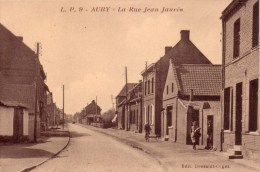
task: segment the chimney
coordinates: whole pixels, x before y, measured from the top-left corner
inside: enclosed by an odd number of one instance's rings
[[[190,89],[190,101],[193,101],[193,95],[194,97],[193,93],[193,89]]]
[[[18,39],[21,41],[23,41],[23,37],[21,36],[17,36],[17,40]]]
[[[173,48],[170,46],[166,46],[165,49],[165,55]]]
[[[189,39],[189,32],[191,31],[187,30],[181,30],[180,35],[181,33],[181,40],[188,41]]]

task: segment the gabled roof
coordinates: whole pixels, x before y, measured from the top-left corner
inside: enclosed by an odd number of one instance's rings
[[[189,40],[181,40],[165,55],[172,59],[175,65],[186,64],[213,64],[207,59],[209,58],[205,57],[203,53]]]
[[[21,40],[3,25],[2,25],[0,21],[0,35],[1,39],[0,53],[0,57],[6,57],[10,58],[16,56],[22,57],[26,57],[27,61],[29,59],[35,60],[36,58],[39,64],[40,62],[35,52]],[[44,80],[46,79],[46,75],[44,71],[43,67],[40,63],[40,72],[43,79]]]
[[[0,86],[0,101],[3,105],[10,106],[18,106],[25,107],[29,109],[29,111],[34,111],[34,96],[35,88],[33,85],[15,84],[9,84],[1,83]]]
[[[98,106],[96,102],[94,101],[96,100],[92,100],[92,102],[85,107],[85,111],[86,110],[88,114],[92,114],[90,113],[94,114],[98,113],[99,114],[100,113],[102,109],[101,110],[100,106]]]
[[[121,90],[117,96],[116,97],[116,98],[122,96],[120,97],[125,97],[126,95],[126,84]],[[130,90],[139,83],[127,83],[127,89]]]
[[[193,94],[195,95],[204,96],[218,96],[220,95],[221,85],[221,65],[200,64],[182,64],[184,65],[176,66],[177,76],[178,81],[180,86],[180,93],[183,95],[189,95],[191,89],[193,90]]]

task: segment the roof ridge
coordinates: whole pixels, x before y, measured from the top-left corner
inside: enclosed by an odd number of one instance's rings
[[[3,30],[4,29],[15,38],[13,39],[17,39],[15,40],[17,41],[23,45],[27,48],[32,52],[35,54],[35,50],[34,52],[29,46],[19,39],[17,35],[16,35],[6,27],[0,22],[0,28],[2,25]]]
[[[223,66],[220,64],[181,64],[178,66]]]

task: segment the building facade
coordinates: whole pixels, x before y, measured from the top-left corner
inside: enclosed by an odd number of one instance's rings
[[[222,96],[223,105],[222,112],[222,124],[224,132],[223,145],[224,150],[230,149],[236,147],[242,150],[244,157],[260,160],[260,126],[259,99],[258,89],[259,87],[258,83],[259,77],[259,0],[249,0],[243,1],[237,0],[233,0],[226,9],[222,12],[223,38],[223,46],[222,69],[223,67]]]
[[[143,122],[142,117],[142,96],[142,82],[140,81],[139,83],[130,90],[129,89],[128,96],[128,100],[126,104],[127,104],[128,110],[128,122],[129,130],[137,132],[142,133]]]
[[[34,102],[34,106],[29,108],[28,111],[31,118],[29,118],[33,120],[33,116],[38,116],[34,119],[41,119],[36,123],[41,125],[46,127],[47,121],[47,115],[44,110],[46,103],[47,96],[47,92],[49,91],[48,87],[45,83],[46,76],[43,67],[40,63],[38,55],[26,45],[22,42],[23,38],[21,37],[17,37],[0,23],[0,35],[1,39],[0,46],[0,72],[5,81],[5,84],[15,85],[22,88],[27,85],[33,87],[34,93],[34,97],[32,101]],[[38,133],[40,133],[40,127],[37,127]],[[28,124],[33,127],[34,127],[34,124]]]
[[[125,85],[124,86],[116,97],[116,105],[117,123],[117,127],[118,129],[122,129],[129,130],[129,121],[128,123],[129,115],[127,109],[127,94],[129,90],[130,90],[138,84],[139,83],[128,83]]]
[[[220,110],[220,101],[221,79],[221,65],[203,64],[183,64],[176,66],[172,60],[171,60],[164,90],[163,97],[163,109],[161,117],[162,125],[162,138],[165,140],[172,140],[172,141],[184,144],[191,144],[190,129],[193,121],[197,121],[199,126],[201,129],[201,136],[199,144],[207,146],[207,124],[210,120],[213,125],[213,144],[214,148],[220,148],[220,136],[221,132],[220,117],[221,119]]]
[[[143,102],[144,110],[143,108],[144,118],[144,123],[149,123],[152,129],[152,133],[156,135],[161,135],[161,113],[163,109],[163,94],[165,86],[166,79],[169,66],[169,59],[173,59],[173,60],[176,65],[185,64],[212,64],[197,48],[190,40],[190,34],[189,30],[180,30],[180,40],[175,46],[171,47],[165,47],[165,52],[164,56],[160,58],[157,62],[149,66],[141,73],[143,77]]]

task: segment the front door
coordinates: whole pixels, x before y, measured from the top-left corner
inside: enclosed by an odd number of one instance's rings
[[[236,120],[234,121],[236,121],[235,125],[236,123],[235,130],[235,143],[236,145],[240,145],[242,144],[241,140],[242,141],[241,137],[242,127],[242,121],[241,123],[242,117],[242,83],[238,83],[237,85],[236,83]]]
[[[23,135],[23,109],[21,108],[15,108],[14,111],[13,126],[13,139],[14,143],[19,143],[21,138]]]
[[[166,111],[167,115],[166,130],[166,135],[169,135],[169,128],[168,127],[172,126],[172,106],[168,106],[167,109],[167,113]]]
[[[187,116],[187,128],[186,132],[187,130],[186,137],[186,144],[192,144],[191,137],[191,132],[190,134],[192,123],[192,122],[197,121],[198,126],[199,124],[199,110],[194,109],[192,106],[190,106],[188,107]]]

